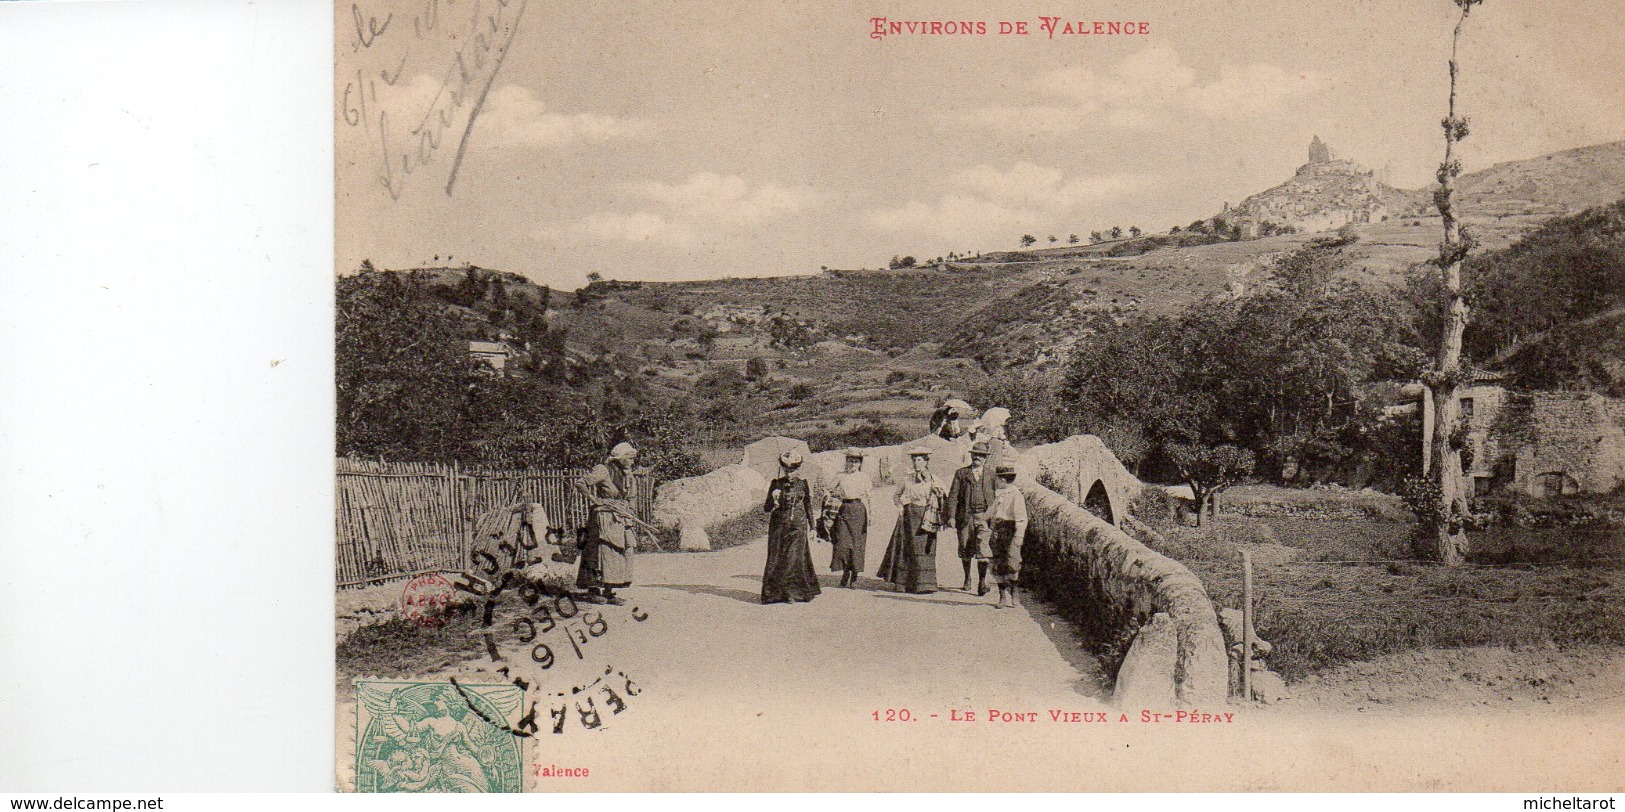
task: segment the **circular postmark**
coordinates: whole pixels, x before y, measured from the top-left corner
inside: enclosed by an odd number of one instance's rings
[[[455,589],[451,581],[439,573],[426,573],[411,578],[403,589],[400,601],[401,617],[420,626],[439,626],[445,622],[447,610],[455,596]]]

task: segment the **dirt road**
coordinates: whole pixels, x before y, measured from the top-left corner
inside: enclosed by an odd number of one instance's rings
[[[1354,714],[1288,718],[1231,707],[1181,709],[1193,716],[1150,722],[1140,709],[1108,706],[1094,665],[1059,621],[1034,600],[1020,610],[994,609],[990,600],[954,591],[909,596],[888,591],[872,575],[883,554],[896,509],[878,504],[867,549],[868,574],[858,589],[840,589],[827,571],[829,545],[814,546],[825,591],[810,604],[761,606],[758,599],[766,539],[714,553],[640,556],[626,607],[592,607],[536,639],[549,643],[554,660],[547,670],[526,669],[542,730],[527,745],[527,784],[539,791],[785,791],[863,789],[934,791],[1445,788],[1512,789],[1611,774],[1620,756],[1607,748],[1575,748],[1536,760],[1518,742],[1613,736],[1625,722],[1618,713],[1597,717],[1494,713],[1372,718]],[[417,677],[495,683],[513,674],[484,658],[453,663]],[[341,692],[337,721],[342,749],[347,750],[356,708]],[[959,585],[960,569],[949,545],[940,544],[939,580]],[[1452,742],[1474,751],[1473,759],[1433,760],[1426,755]],[[600,612],[599,635],[568,636]],[[525,664],[525,650],[504,650],[510,664]],[[548,777],[583,768],[585,777]]]

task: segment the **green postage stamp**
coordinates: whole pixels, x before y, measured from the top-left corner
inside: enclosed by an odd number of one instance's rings
[[[364,792],[522,792],[522,740],[510,733],[524,698],[523,688],[510,684],[480,684],[357,680],[355,790]]]

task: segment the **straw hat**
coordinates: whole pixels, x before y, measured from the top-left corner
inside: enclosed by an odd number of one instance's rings
[[[996,474],[1001,477],[1012,479],[1016,477],[1017,472],[1014,466],[1009,464],[999,464],[996,468]]]
[[[864,456],[864,452],[860,449],[856,447],[850,447],[845,450],[845,459],[862,459]]]
[[[803,456],[798,449],[791,449],[786,451],[779,456],[779,464],[789,471],[799,467],[803,462]]]
[[[906,453],[910,457],[927,457],[931,456],[932,452],[930,449],[924,446],[918,446],[911,449]]]
[[[991,455],[991,451],[989,445],[984,441],[978,441],[971,446],[970,451],[970,455],[977,455],[985,457]]]
[[[610,459],[621,460],[625,460],[635,458],[639,452],[630,442],[621,442],[612,449],[609,455]]]

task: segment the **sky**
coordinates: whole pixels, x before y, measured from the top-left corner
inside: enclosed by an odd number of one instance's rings
[[[1202,218],[1291,177],[1313,136],[1406,189],[1427,185],[1441,156],[1453,3],[1448,0],[1351,0],[1339,3],[1195,0],[1052,4],[1050,0],[926,3],[841,0],[664,4],[525,0],[363,0],[336,5],[335,83],[337,270],[473,264],[522,274],[543,285],[575,289],[594,271],[609,279],[678,280],[816,273],[821,268],[884,267],[889,258],[1014,249],[1025,232],[1043,239],[1137,225],[1152,233]],[[1609,1],[1488,2],[1474,9],[1462,37],[1459,108],[1473,123],[1460,155],[1467,170],[1625,137],[1625,19]],[[982,23],[987,33],[872,36],[875,19]],[[1145,35],[1048,35],[1039,18],[1146,23]],[[1026,23],[1027,34],[1000,34],[1000,21]]]

